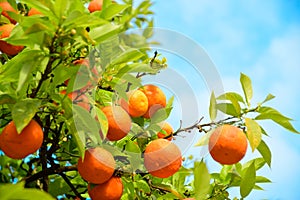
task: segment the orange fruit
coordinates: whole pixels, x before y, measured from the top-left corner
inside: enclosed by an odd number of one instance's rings
[[[88,193],[90,196],[92,200],[118,200],[121,198],[123,191],[123,184],[121,178],[117,177],[113,177],[104,183],[96,185],[90,184],[88,186]]]
[[[90,13],[92,13],[96,11],[101,11],[102,9],[103,0],[93,0],[89,3],[88,7],[88,11],[89,9]]]
[[[42,13],[36,9],[35,8],[31,8],[28,13],[28,16],[37,15],[42,15]]]
[[[23,46],[15,46],[10,44],[5,41],[0,40],[0,51],[8,55],[12,56],[18,54],[23,48]],[[0,27],[0,39],[6,38],[9,37],[12,31],[15,26],[16,25],[10,24],[6,24],[1,26]]]
[[[158,139],[151,141],[146,147],[144,155],[144,164],[146,168],[150,174],[156,177],[162,178],[166,178],[171,176],[178,171],[181,166],[182,162],[182,157],[180,149],[173,143],[165,139]]]
[[[131,119],[127,112],[121,107],[119,106],[106,106],[101,109],[107,118],[109,127],[108,128],[107,139],[109,139],[111,141],[116,141],[121,139],[126,136],[129,132],[131,128]]]
[[[90,107],[89,100],[86,95],[81,93],[77,91],[75,91],[70,93],[69,92],[68,96],[73,102],[73,103],[78,105],[79,106],[80,106],[88,111],[90,110]],[[66,90],[61,91],[60,93],[64,95],[66,94]]]
[[[134,90],[127,93],[128,99],[127,101],[123,99],[120,100],[121,107],[127,111],[131,117],[138,117],[142,116],[147,112],[148,108],[148,101],[147,97],[142,91],[138,90]]]
[[[149,119],[157,110],[166,106],[166,97],[162,90],[158,87],[154,85],[148,84],[150,85],[146,85],[139,89],[147,96],[148,102],[148,108],[147,112],[142,116]]]
[[[210,137],[209,142],[209,151],[213,159],[221,164],[227,165],[231,165],[236,163],[240,161],[245,155],[247,150],[247,140],[246,136],[241,129],[238,128],[231,125],[223,125],[214,130],[214,131]]]
[[[172,126],[167,122],[163,122],[161,125],[161,129],[162,129],[161,131],[157,133],[158,138],[165,138],[165,137],[170,135],[174,132]],[[172,136],[169,137],[165,139],[168,139],[170,141],[172,140]]]
[[[92,148],[85,151],[85,154],[84,159],[80,158],[79,158],[77,166],[79,174],[80,174],[82,178],[89,182],[96,184],[101,184],[109,180],[112,176],[113,175],[116,164],[114,158],[111,153],[104,149],[100,147],[95,147],[97,148]]]
[[[17,11],[6,1],[2,2],[0,2],[0,7],[2,10],[1,14],[10,20],[11,23],[16,24],[16,21],[9,16],[8,12],[12,12],[17,13]]]
[[[42,145],[44,136],[43,131],[41,127],[35,120],[31,120],[29,124],[22,130],[20,134],[17,133],[16,127],[14,122],[12,121],[8,124],[5,127],[2,132],[0,136],[0,145],[3,152],[9,157],[15,159],[22,159],[26,157],[31,154],[35,153]]]

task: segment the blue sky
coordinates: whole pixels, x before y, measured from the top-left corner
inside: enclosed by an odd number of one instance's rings
[[[242,91],[239,85],[239,76],[241,71],[252,78],[254,93],[254,103],[262,100],[269,92],[277,97],[268,104],[274,107],[286,115],[294,119],[293,125],[300,131],[300,108],[299,104],[300,94],[300,83],[299,79],[300,69],[300,1],[294,0],[285,1],[281,0],[273,1],[269,0],[263,1],[256,0],[248,1],[239,1],[227,0],[221,1],[199,0],[187,0],[160,1],[156,0],[153,9],[155,13],[155,26],[175,31],[198,43],[208,54],[220,76],[225,91]],[[300,135],[293,134],[274,124],[265,121],[264,126],[270,135],[266,140],[270,146],[273,156],[273,164],[271,169],[265,168],[259,173],[270,178],[274,183],[265,185],[265,191],[254,192],[246,199],[299,199],[300,171],[298,166],[300,162]],[[173,83],[170,77],[168,81],[164,80],[161,85],[174,94],[179,99],[176,104],[181,110],[174,110],[170,120],[175,128],[179,126],[177,122],[182,117],[185,125],[195,122],[197,116],[207,116],[210,87],[204,74],[196,76],[188,60],[168,52],[161,51],[168,59],[169,65],[168,78],[173,71],[176,77],[179,73],[191,89],[184,89],[186,84],[180,84],[178,77]],[[188,148],[185,154],[191,153],[200,158],[204,150],[193,148]],[[189,54],[195,53],[193,48],[189,49],[189,44],[181,43],[183,49]],[[210,170],[217,170],[219,166],[208,158],[207,159]],[[191,115],[185,118],[183,101],[188,104]],[[159,79],[164,77],[164,72],[156,79],[148,79],[153,82],[160,82]],[[253,153],[249,152],[244,160],[252,159]],[[174,44],[179,44],[181,40],[170,38]],[[169,88],[168,84],[174,85]],[[192,112],[197,109],[197,113]]]

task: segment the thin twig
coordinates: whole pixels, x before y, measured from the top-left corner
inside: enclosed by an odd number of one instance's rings
[[[81,196],[81,195],[74,186],[65,174],[62,172],[63,173],[59,173],[59,174],[69,186],[72,190],[76,196],[82,200],[84,200],[86,199]]]

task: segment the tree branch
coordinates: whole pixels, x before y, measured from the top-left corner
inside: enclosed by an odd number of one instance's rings
[[[59,172],[59,174],[69,186],[77,197],[79,197],[81,200],[85,200],[86,199],[81,196],[81,195],[74,186],[68,178],[62,171],[60,174]]]
[[[37,173],[29,177],[27,177],[24,179],[26,182],[27,183],[32,182],[44,177],[45,176],[53,175],[54,174],[58,174],[69,171],[75,171],[77,170],[77,166],[75,165],[71,165],[73,166],[67,166],[56,168],[48,168]]]

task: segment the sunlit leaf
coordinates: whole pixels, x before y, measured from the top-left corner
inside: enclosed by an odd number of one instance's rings
[[[100,130],[99,124],[96,121],[87,110],[78,105],[74,104],[73,105],[73,114],[74,124],[78,132],[82,132],[86,133],[91,140],[96,144],[100,143],[101,140],[99,132]]]
[[[263,176],[256,176],[255,180],[257,184],[258,183],[270,183],[271,181],[271,180]]]
[[[121,26],[119,25],[106,24],[101,26],[100,26],[91,30],[89,33],[90,37],[94,40],[99,43],[111,37],[115,34],[116,34],[121,30]]]
[[[100,124],[100,128],[103,138],[106,138],[108,130],[108,121],[106,116],[103,112],[102,110],[97,107],[95,107],[95,111],[96,111],[97,118]]]
[[[261,141],[262,133],[262,132],[259,125],[256,121],[249,118],[245,118],[245,123],[247,130],[247,136],[251,147],[253,152],[256,148],[257,148]]]
[[[209,141],[209,139],[211,135],[214,131],[216,129],[213,129],[211,130],[204,135],[198,140],[194,146],[201,146],[208,145]]]
[[[16,126],[17,132],[19,133],[27,126],[34,116],[38,110],[39,106],[41,105],[41,101],[37,99],[31,99],[27,98],[29,99],[24,99],[22,100],[17,102],[14,106],[12,112],[12,117],[14,122]]]
[[[111,66],[117,65],[123,63],[127,63],[133,61],[135,61],[140,58],[144,56],[144,54],[138,50],[133,48],[129,49],[127,49],[127,50],[123,52],[110,63]]]
[[[47,193],[37,189],[29,188],[24,188],[24,182],[16,184],[4,184],[0,185],[0,192],[1,200],[21,199],[42,200],[40,199],[47,200],[54,200],[54,198],[50,195]]]
[[[254,119],[258,120],[262,120],[269,119],[273,121],[281,126],[294,133],[299,133],[293,126],[290,121],[291,121],[291,119],[283,115],[279,112],[273,108],[269,107],[261,107],[258,111],[260,114]]]
[[[235,100],[240,102],[243,103],[244,103],[243,97],[237,93],[233,92],[228,92],[226,93],[225,93],[217,97],[218,100],[226,100],[235,99]]]
[[[211,95],[210,99],[209,112],[210,118],[212,121],[216,118],[217,114],[217,110],[216,106],[217,104],[214,92],[212,92]]]
[[[245,169],[242,175],[241,183],[240,184],[240,193],[243,198],[244,198],[249,195],[253,188],[254,188],[255,184],[256,173],[254,161],[250,166]]]
[[[218,103],[216,106],[218,110],[228,115],[234,116],[238,116],[241,114],[239,113],[238,113],[233,105],[234,104],[228,103]]]
[[[122,12],[127,8],[128,8],[128,5],[114,4],[112,4],[110,5],[104,9],[103,10],[101,14],[101,16],[105,19],[109,20],[113,18],[115,16]]]
[[[240,82],[242,86],[243,91],[245,96],[246,101],[248,105],[249,107],[250,105],[250,100],[251,100],[253,95],[252,84],[251,79],[246,75],[242,73],[241,72],[240,78]]]
[[[266,143],[265,143],[262,139],[258,147],[257,148],[257,149],[260,153],[268,165],[270,168],[271,166],[271,159],[272,157],[271,152],[269,148]]]
[[[210,185],[210,174],[205,163],[202,161],[200,162],[195,162],[194,165],[194,187],[195,195],[196,199],[206,199],[207,195],[209,191]]]
[[[275,96],[271,94],[268,94],[267,96],[261,104],[266,103],[268,101],[273,100],[271,99],[275,98]]]
[[[75,119],[71,118],[66,123],[70,132],[75,139],[77,148],[78,148],[79,154],[80,157],[84,158],[85,153],[86,141],[85,133],[83,131],[79,131],[77,130],[75,125],[74,120]]]

